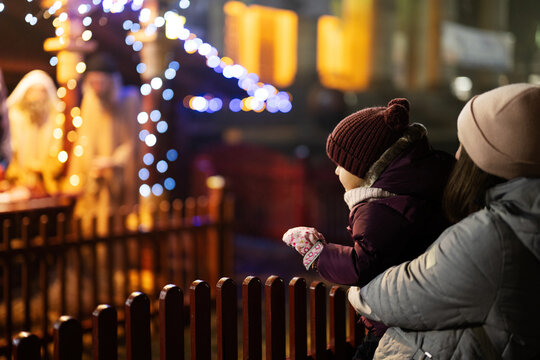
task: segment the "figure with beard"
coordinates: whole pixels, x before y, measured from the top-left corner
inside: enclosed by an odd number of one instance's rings
[[[56,116],[60,113],[60,102],[57,96],[57,88],[51,77],[42,70],[33,70],[24,76],[8,98],[7,103],[9,117],[12,157],[6,172],[6,177],[14,187],[24,187],[30,190],[31,197],[39,197],[57,193],[59,189],[59,182],[62,168],[62,164],[57,157],[62,148],[62,136],[54,136]]]
[[[76,204],[75,214],[81,216],[96,216],[98,221],[98,233],[104,233],[107,228],[107,219],[110,214],[116,214],[122,205],[132,206],[136,204],[138,195],[136,162],[139,157],[136,149],[138,128],[137,117],[140,107],[140,97],[136,88],[123,86],[121,76],[117,69],[114,59],[108,53],[96,53],[86,61],[87,66],[82,88],[81,115],[83,122],[78,131],[78,139],[75,146],[80,145],[84,151],[71,157],[68,179],[73,179],[74,174],[77,181],[70,181],[72,190],[82,193]]]

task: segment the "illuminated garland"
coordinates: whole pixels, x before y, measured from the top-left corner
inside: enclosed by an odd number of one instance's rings
[[[285,113],[290,111],[292,107],[290,94],[277,90],[274,86],[260,82],[257,75],[248,71],[228,57],[219,57],[217,49],[204,42],[184,26],[186,18],[168,10],[163,17],[158,16],[145,27],[145,35],[151,35],[164,25],[166,37],[170,39],[178,39],[184,41],[184,50],[189,54],[198,53],[206,58],[206,65],[226,78],[238,78],[238,86],[247,92],[248,96],[242,99],[234,98],[229,101],[228,107],[232,112],[247,111],[261,112],[265,110],[271,113],[281,112]],[[137,52],[142,50],[144,43],[134,36],[143,29],[140,23],[148,23],[152,14],[150,9],[143,7],[145,0],[131,0],[131,10],[139,12],[139,23],[127,19],[123,24],[123,29],[130,32],[125,39],[125,43]],[[223,100],[207,94],[203,96],[187,96],[183,102],[184,106],[195,111],[212,113],[223,109]],[[174,79],[180,66],[178,62],[172,61],[161,77],[153,77],[149,83],[141,84],[140,93],[146,97],[153,91],[161,91],[165,79],[170,80]],[[56,1],[42,14],[45,19],[56,16],[53,22],[56,36],[62,40],[65,30],[62,25],[69,18],[66,12],[55,15],[62,7],[62,1]],[[176,160],[178,156],[177,150],[171,149],[167,151],[166,160],[155,160],[151,153],[144,154],[143,163],[147,166],[155,165],[158,173],[166,173],[169,167],[168,163]],[[160,110],[154,109],[148,113],[142,112],[138,114],[137,121],[143,125],[150,120],[155,123],[157,133],[165,133],[168,129],[168,123],[161,119]],[[163,187],[168,190],[174,189],[176,185],[175,180],[169,177],[164,180],[163,186],[158,183],[151,186],[144,182],[139,189],[141,196],[146,197],[152,194],[159,197],[163,192]],[[100,6],[105,13],[122,13],[130,1],[126,0],[91,0],[94,6]],[[149,147],[156,146],[157,136],[147,130],[140,130],[139,139]],[[83,123],[78,106],[70,110],[74,128],[79,128]],[[62,126],[65,120],[63,114],[55,121],[59,127],[54,130],[54,137],[63,137]],[[165,101],[170,101],[174,95],[173,89],[167,88],[162,90],[161,95]],[[93,9],[91,4],[81,4],[77,10],[81,16],[88,13]],[[138,175],[143,182],[150,179],[150,172],[146,167],[139,170]],[[32,26],[39,20],[34,15],[27,13],[24,20]],[[89,41],[93,35],[90,29],[85,29],[81,35],[82,41]],[[68,160],[68,153],[63,149],[58,155],[58,160],[63,163]],[[187,9],[190,5],[190,0],[180,0],[177,6],[181,9]],[[148,66],[142,62],[135,67],[138,73],[143,74]],[[86,64],[82,62],[77,64],[76,71],[81,74],[86,71]],[[69,142],[74,142],[77,137],[76,132],[72,130],[66,135]],[[83,26],[87,27],[91,25],[92,19],[89,15],[82,19]],[[81,156],[85,150],[76,145],[73,151],[75,156]],[[61,100],[67,93],[65,87],[60,87],[57,93]],[[77,186],[80,180],[77,174],[69,179],[73,186]],[[77,85],[76,79],[71,79],[66,86],[73,90]],[[59,63],[57,56],[52,56],[49,62],[52,67]],[[5,9],[4,3],[0,0],[0,13]]]

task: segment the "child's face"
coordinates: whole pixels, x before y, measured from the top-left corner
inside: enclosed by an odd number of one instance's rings
[[[338,176],[341,183],[345,189],[347,191],[348,191],[355,188],[363,186],[365,184],[365,180],[349,172],[340,166],[337,166],[335,173]]]

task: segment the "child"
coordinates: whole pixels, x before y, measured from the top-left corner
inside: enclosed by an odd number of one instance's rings
[[[283,241],[303,255],[306,268],[315,267],[324,279],[338,284],[362,286],[389,267],[419,255],[428,247],[449,224],[444,216],[441,203],[442,193],[455,160],[448,154],[433,150],[427,140],[425,127],[416,123],[409,126],[409,102],[403,98],[390,100],[387,107],[366,108],[350,115],[340,122],[329,136],[326,145],[327,156],[337,165],[336,174],[345,189],[344,199],[350,210],[348,229],[354,241],[354,246],[326,243],[322,234],[312,228],[299,227],[288,230],[283,237]],[[366,342],[360,351],[373,352],[386,327],[381,324],[373,324],[363,317],[362,321],[370,331],[368,338],[373,340],[373,350],[365,349],[371,346]]]

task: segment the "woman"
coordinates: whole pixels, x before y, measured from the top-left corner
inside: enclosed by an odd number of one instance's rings
[[[384,335],[375,354],[375,359],[470,359],[540,359],[540,140],[540,87],[528,84],[513,84],[498,88],[475,97],[467,103],[458,118],[458,135],[461,145],[456,156],[458,160],[447,188],[447,210],[452,217],[460,222],[446,230],[432,246],[420,257],[387,270],[361,289],[354,287],[349,290],[349,300],[359,313],[373,320],[392,326]]]

